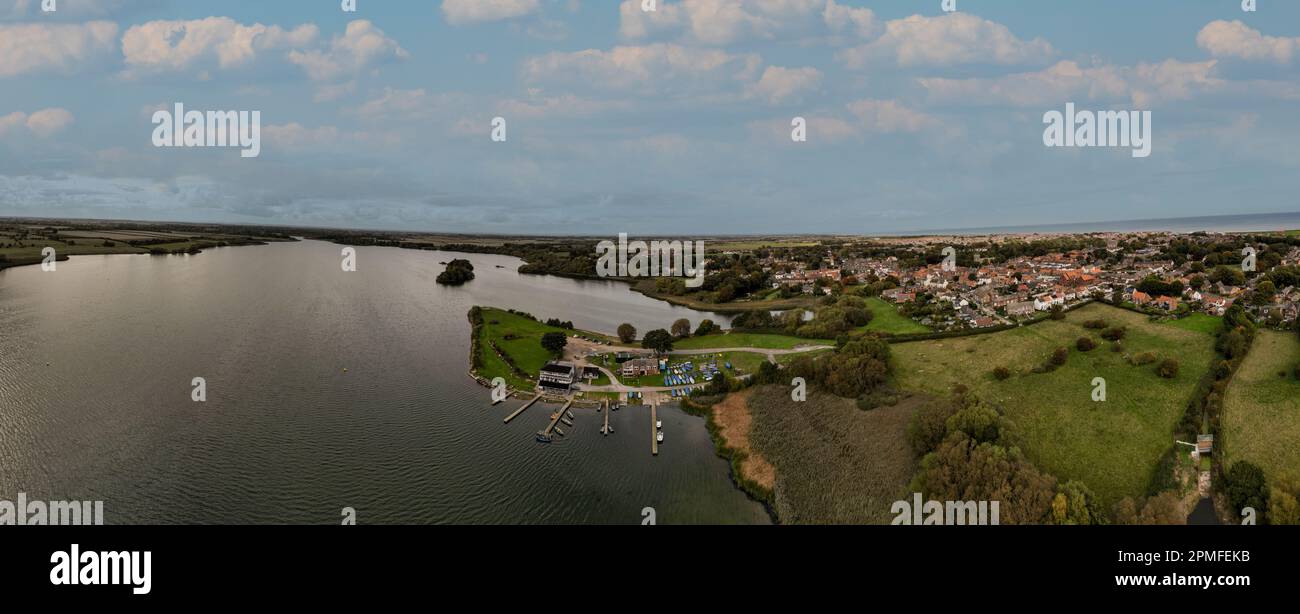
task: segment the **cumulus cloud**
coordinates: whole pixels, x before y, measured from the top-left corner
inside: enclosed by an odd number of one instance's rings
[[[304,51],[293,50],[288,54],[291,62],[304,68],[311,79],[319,81],[332,80],[342,76],[353,75],[378,62],[391,59],[405,59],[410,56],[395,40],[387,37],[383,31],[366,19],[349,22],[343,35],[334,37],[327,48]]]
[[[48,108],[34,112],[29,115],[22,112],[14,112],[0,117],[0,137],[11,135],[23,130],[42,138],[46,138],[64,130],[74,122],[74,115],[63,108]]]
[[[795,38],[824,33],[816,28],[832,21],[841,26],[848,21],[860,20],[871,14],[869,10],[840,7],[831,0],[684,0],[670,5],[661,1],[656,11],[642,11],[641,0],[624,0],[620,5],[620,32],[625,38],[638,39],[661,34],[683,34],[692,41],[710,45],[725,45],[749,39]]]
[[[511,19],[525,16],[537,12],[540,7],[538,0],[443,0],[441,7],[442,12],[447,21],[454,25],[461,25]]]
[[[881,133],[916,132],[937,125],[938,120],[926,114],[909,108],[894,100],[863,99],[847,103],[846,108],[859,120],[859,125],[868,131]]]
[[[1217,58],[1232,58],[1253,61],[1269,61],[1280,64],[1289,64],[1296,52],[1300,50],[1300,37],[1278,37],[1265,35],[1237,20],[1232,21],[1216,20],[1206,25],[1198,34],[1196,38],[1198,46]]]
[[[759,80],[750,86],[748,92],[752,96],[766,100],[771,104],[779,104],[789,101],[800,101],[804,93],[818,88],[822,82],[823,74],[814,67],[788,68],[776,66],[768,66]]]
[[[187,71],[213,67],[227,69],[248,65],[262,53],[286,50],[305,46],[314,42],[320,31],[313,25],[304,25],[291,30],[261,24],[243,25],[227,17],[210,17],[196,20],[157,20],[134,26],[128,29],[122,38],[122,50],[129,74]]]
[[[1069,100],[1087,100],[1118,103],[1126,98],[1141,109],[1160,101],[1188,99],[1197,93],[1218,90],[1224,86],[1224,81],[1215,76],[1216,61],[1189,63],[1170,59],[1159,63],[1143,63],[1130,67],[1110,65],[1083,67],[1073,61],[1061,61],[1046,69],[991,78],[952,79],[942,78],[922,78],[917,80],[927,91],[932,101],[984,104],[1009,104],[1017,106],[1056,105]]]
[[[1040,38],[1026,41],[1015,36],[1006,26],[968,14],[957,12],[934,17],[918,15],[886,22],[883,35],[871,42],[841,51],[837,56],[849,68],[858,69],[877,61],[892,61],[901,66],[947,66],[985,63],[1006,65],[1025,64],[1039,62],[1055,53],[1051,45]]]
[[[116,24],[106,21],[96,21],[83,24],[26,24],[0,25],[0,79],[36,73],[48,73],[70,74],[109,56],[114,52],[117,30]]]
[[[609,50],[591,49],[573,52],[555,52],[525,60],[522,70],[524,78],[532,82],[552,80],[588,83],[601,87],[624,89],[642,89],[672,93],[699,87],[716,88],[720,83],[753,80],[762,61],[756,54],[732,54],[721,50],[692,48],[674,44],[657,43],[644,46],[618,46]]]
[[[41,0],[0,0],[0,20],[14,20],[29,19],[38,17],[43,20],[58,19],[72,19],[79,20],[108,18],[121,15],[161,4],[161,0],[57,0],[57,12],[45,13],[41,8]]]

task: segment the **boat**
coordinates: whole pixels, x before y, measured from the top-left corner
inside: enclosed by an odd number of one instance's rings
[[[567,418],[562,418],[561,422],[563,422],[567,425],[572,427],[574,424],[572,421]]]
[[[558,426],[554,428],[554,432],[559,435],[563,436],[564,435],[564,431],[560,428]]]
[[[570,410],[566,412],[566,417],[571,420],[575,418],[571,410]]]
[[[661,420],[657,420],[656,423],[656,428],[658,429],[662,429],[662,422]]]
[[[662,443],[664,439],[664,435],[662,431],[659,431],[656,436],[656,440],[657,442]]]
[[[536,441],[543,443],[550,443],[552,442],[551,438],[543,434],[538,433],[536,437]]]

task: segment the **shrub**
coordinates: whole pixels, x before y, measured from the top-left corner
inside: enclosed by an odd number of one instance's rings
[[[1131,362],[1132,364],[1137,366],[1149,364],[1155,362],[1157,358],[1156,354],[1148,351],[1139,353],[1132,357]]]
[[[1112,352],[1122,352],[1124,349],[1123,343],[1117,341],[1112,343],[1110,347]]]
[[[1113,327],[1107,329],[1100,334],[1105,339],[1111,341],[1118,341],[1124,338],[1127,330],[1123,327]]]
[[[1161,362],[1157,369],[1157,374],[1161,377],[1171,379],[1177,376],[1180,366],[1178,361],[1172,358],[1168,358]]]
[[[997,366],[993,371],[994,377],[998,380],[1005,380],[1009,378],[1011,374],[1010,370],[1004,366]]]
[[[1068,349],[1065,347],[1058,347],[1053,352],[1051,359],[1051,363],[1057,366],[1061,366],[1065,364],[1068,358]]]
[[[1106,321],[1099,319],[1090,320],[1083,323],[1083,327],[1090,329],[1105,329],[1108,325]]]
[[[1080,337],[1076,342],[1076,347],[1079,351],[1084,352],[1090,351],[1096,347],[1095,342],[1089,337]]]

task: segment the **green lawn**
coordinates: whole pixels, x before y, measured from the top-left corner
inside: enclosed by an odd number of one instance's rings
[[[1188,330],[1214,335],[1219,331],[1222,326],[1222,318],[1202,313],[1193,313],[1183,318],[1166,322],[1169,325]]]
[[[959,382],[982,398],[1003,408],[1025,453],[1042,469],[1063,479],[1082,479],[1099,497],[1107,508],[1123,497],[1142,495],[1160,456],[1173,444],[1173,430],[1198,381],[1214,357],[1212,338],[1199,332],[1147,321],[1147,316],[1097,303],[1068,312],[1065,320],[1045,322],[1000,332],[956,338],[893,344],[895,379],[902,388],[946,395]],[[1154,363],[1135,367],[1127,360],[1128,355],[1148,351],[1178,360],[1182,366],[1176,378],[1166,379],[1156,376]],[[1083,328],[1082,322],[1099,318],[1128,329],[1123,352],[1117,352],[1093,330]],[[1051,373],[1032,373],[1059,346],[1069,347],[1068,363]],[[1108,395],[1104,402],[1091,401],[1094,377],[1104,377]],[[1075,340],[1086,335],[1097,341],[1097,348],[1085,353],[1075,349]],[[1013,373],[1007,380],[997,381],[991,371],[1001,365]]]
[[[488,379],[503,377],[511,387],[522,390],[532,390],[535,385],[535,379],[540,370],[551,358],[550,354],[541,347],[540,340],[543,334],[549,332],[563,332],[570,336],[573,332],[546,325],[503,310],[485,307],[482,311],[483,325],[479,332],[479,345],[483,367],[478,370],[479,375]],[[531,377],[526,380],[514,375],[508,364],[493,352],[490,344],[493,340],[503,353],[507,353],[518,367]],[[508,335],[515,337],[507,340]]]
[[[899,335],[931,332],[930,328],[900,314],[895,306],[877,297],[870,297],[866,299],[867,305],[874,317],[867,326],[857,329],[866,332],[881,332]]]
[[[834,340],[818,339],[806,339],[787,335],[739,332],[728,332],[723,334],[713,334],[700,337],[692,337],[677,341],[673,345],[674,349],[696,349],[750,347],[764,349],[791,349],[797,346],[812,345],[834,345]]]
[[[1216,452],[1223,452],[1226,461],[1246,460],[1261,467],[1269,478],[1300,482],[1300,382],[1294,378],[1294,369],[1300,362],[1300,341],[1295,333],[1260,330],[1247,357],[1233,379],[1226,396],[1223,420],[1227,437],[1222,448],[1216,445]]]

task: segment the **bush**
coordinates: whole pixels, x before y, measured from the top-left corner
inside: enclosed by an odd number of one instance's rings
[[[1101,335],[1104,339],[1111,341],[1118,341],[1124,338],[1127,330],[1123,327],[1112,327],[1102,332]]]
[[[866,411],[870,410],[883,406],[893,406],[897,404],[899,399],[897,393],[887,387],[882,387],[875,390],[867,392],[858,398],[856,402],[858,409]]]
[[[1161,377],[1169,379],[1175,378],[1178,374],[1180,365],[1177,360],[1170,358],[1161,362],[1157,369],[1157,374]]]
[[[1097,319],[1093,320],[1090,320],[1083,323],[1083,327],[1090,329],[1096,329],[1098,330],[1107,328],[1108,324],[1105,320]]]
[[[1076,347],[1079,351],[1084,352],[1090,351],[1096,347],[1095,342],[1089,337],[1080,337],[1076,342]]]
[[[1121,342],[1115,341],[1117,342],[1112,343],[1110,347],[1112,352],[1121,352],[1124,350],[1124,346]]]
[[[1131,362],[1133,365],[1138,366],[1154,363],[1158,358],[1155,353],[1147,351],[1139,353],[1132,357]]]
[[[1005,380],[1009,378],[1011,374],[1010,370],[1006,367],[1002,366],[997,366],[993,371],[994,377],[998,380]]]
[[[1068,349],[1065,347],[1058,347],[1053,352],[1051,359],[1051,363],[1057,366],[1062,366],[1067,362],[1068,356]]]

